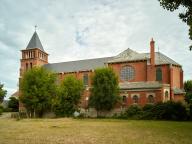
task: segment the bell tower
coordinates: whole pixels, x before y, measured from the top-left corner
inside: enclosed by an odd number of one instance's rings
[[[22,50],[21,49],[22,56],[20,60],[20,69],[19,86],[19,97],[21,94],[20,87],[20,83],[23,75],[24,73],[25,72],[35,66],[43,66],[43,65],[48,63],[48,55],[44,50],[38,35],[36,31],[36,27],[38,26],[35,26],[35,31],[26,48]],[[21,102],[19,102],[19,111],[25,111],[25,108]]]
[[[21,50],[22,54],[22,57],[20,61],[21,65],[20,70],[20,78],[21,78],[23,74],[26,70],[30,69],[35,66],[41,66],[48,63],[48,55],[44,50],[40,40],[36,31],[36,29],[33,35],[26,48],[26,49]]]

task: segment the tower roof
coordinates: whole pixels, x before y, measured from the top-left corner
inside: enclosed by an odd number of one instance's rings
[[[26,48],[27,49],[38,48],[43,51],[44,51],[43,47],[40,40],[36,31],[35,31],[29,43]]]

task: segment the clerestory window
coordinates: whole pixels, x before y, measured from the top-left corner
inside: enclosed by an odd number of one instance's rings
[[[156,71],[156,81],[162,81],[162,69],[161,68],[157,68]]]
[[[126,66],[122,68],[120,74],[120,76],[121,80],[126,81],[128,81],[134,79],[135,75],[135,71],[133,67],[129,66]]]

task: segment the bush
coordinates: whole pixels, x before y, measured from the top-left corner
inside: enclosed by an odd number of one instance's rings
[[[154,109],[155,105],[151,104],[146,104],[142,109],[143,111],[141,119],[153,119],[153,114],[152,109]]]
[[[19,100],[18,99],[14,97],[10,97],[8,103],[8,108],[9,108],[11,112],[18,112],[19,110]]]
[[[170,101],[165,103],[160,103],[156,104],[152,110],[153,116],[154,119],[167,120],[186,120],[187,118],[187,112],[186,108],[183,104],[179,102],[174,102]]]
[[[141,109],[144,111],[149,111],[153,109],[154,108],[154,104],[147,104]]]
[[[146,105],[141,109],[139,106],[135,105],[130,106],[127,110],[120,115],[119,118],[130,119],[128,118],[135,119],[143,119],[166,120],[173,120],[178,121],[187,120],[189,116],[192,118],[192,105],[190,105],[189,109],[189,114],[187,112],[186,106],[179,102],[175,102],[169,101],[170,102],[161,103],[163,102],[159,103],[152,105],[153,104],[149,105],[149,104]]]
[[[8,108],[3,108],[3,112],[12,112],[12,109],[7,107]]]
[[[3,113],[3,109],[1,105],[0,108],[0,115]]]
[[[138,106],[136,105],[132,105],[128,108],[127,109],[125,112],[121,113],[119,117],[122,118],[136,119],[140,119],[142,115],[142,109]]]
[[[74,113],[76,109],[75,108],[70,102],[71,101],[63,100],[65,101],[61,101],[63,102],[58,105],[55,105],[54,110],[55,113],[57,117],[69,117],[73,116],[73,112]]]
[[[189,115],[191,121],[192,119],[192,104],[190,104],[189,107],[189,113],[190,111]]]

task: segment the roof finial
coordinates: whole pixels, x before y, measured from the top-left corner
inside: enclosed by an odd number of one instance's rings
[[[37,29],[37,25],[33,26],[35,27],[35,33]]]

